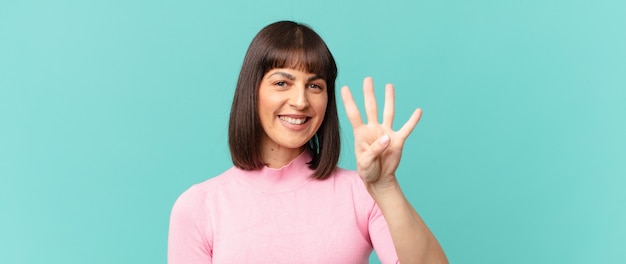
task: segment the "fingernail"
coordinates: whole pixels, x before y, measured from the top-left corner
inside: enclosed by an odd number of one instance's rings
[[[378,139],[378,140],[381,145],[385,146],[389,143],[390,139],[390,137],[386,134],[382,136]]]

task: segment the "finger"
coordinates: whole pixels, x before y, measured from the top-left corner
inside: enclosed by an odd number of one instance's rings
[[[418,123],[420,119],[422,114],[422,110],[418,107],[413,113],[409,119],[398,132],[401,137],[403,138],[407,138],[411,133]]]
[[[363,82],[363,87],[365,107],[368,124],[378,124],[378,119],[377,117],[378,113],[376,101],[374,93],[373,82],[371,77],[366,77]]]
[[[348,118],[353,128],[359,127],[359,126],[363,125],[360,113],[356,105],[349,89],[347,86],[343,86],[341,90],[341,94],[343,101],[345,110]]]
[[[392,84],[387,84],[385,88],[385,100],[383,112],[383,126],[387,127],[391,129],[392,127],[394,116],[394,88]]]
[[[367,168],[372,165],[375,161],[383,152],[389,145],[390,139],[389,135],[384,134],[371,144],[369,149],[366,150],[361,156],[359,160],[359,164],[358,165],[362,168]]]

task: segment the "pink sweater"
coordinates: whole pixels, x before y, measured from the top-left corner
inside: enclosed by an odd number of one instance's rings
[[[178,198],[171,213],[168,248],[168,264],[221,263],[367,263],[373,247],[383,263],[397,263],[397,258],[385,219],[355,172],[337,169],[330,178],[321,181],[309,178],[312,172],[307,166],[310,156],[306,151],[288,165],[279,169],[265,168],[255,171],[245,171],[234,167],[218,176],[191,187]]]

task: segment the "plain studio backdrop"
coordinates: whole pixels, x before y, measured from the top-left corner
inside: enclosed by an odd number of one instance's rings
[[[170,208],[179,194],[193,184],[215,176],[231,166],[227,145],[227,122],[235,84],[245,51],[254,35],[265,25],[278,20],[296,20],[310,25],[326,40],[339,66],[338,86],[350,85],[362,107],[361,83],[364,76],[373,76],[381,103],[384,83],[396,84],[397,127],[405,121],[416,106],[424,109],[423,119],[407,142],[398,175],[407,197],[433,230],[452,263],[626,263],[626,2],[618,0],[580,1],[535,0],[411,1],[265,1],[109,1],[27,1],[0,2],[0,263],[165,263]],[[354,170],[351,128],[340,103],[343,145],[340,165]]]

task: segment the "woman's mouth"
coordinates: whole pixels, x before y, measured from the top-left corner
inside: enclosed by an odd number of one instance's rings
[[[300,117],[296,118],[296,117],[283,116],[279,116],[279,119],[289,124],[296,125],[300,125],[305,123],[311,118],[307,117]]]

